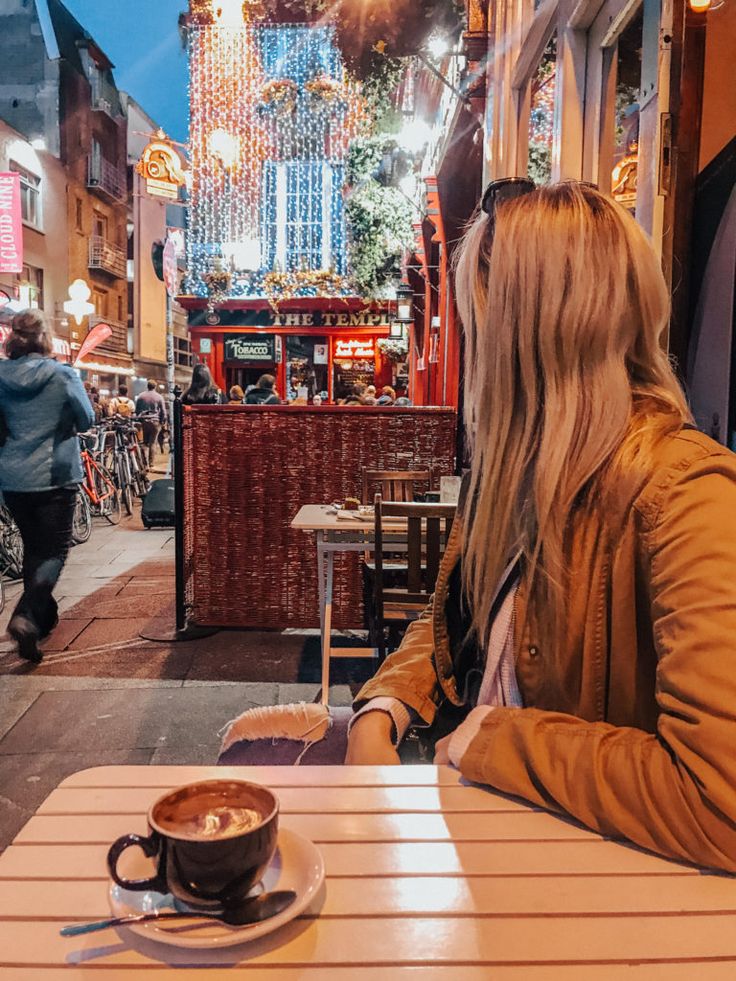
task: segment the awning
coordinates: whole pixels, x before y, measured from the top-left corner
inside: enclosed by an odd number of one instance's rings
[[[99,373],[116,375],[128,377],[134,377],[136,373],[133,368],[125,367],[103,363],[87,361],[86,360],[74,364],[80,370],[94,371]]]

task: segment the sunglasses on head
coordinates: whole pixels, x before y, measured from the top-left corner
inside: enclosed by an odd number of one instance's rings
[[[481,203],[481,210],[489,216],[493,217],[498,206],[516,198],[524,196],[537,189],[535,182],[528,178],[504,178],[490,182],[483,195]],[[561,183],[573,184],[598,190],[598,185],[590,182],[570,180]]]

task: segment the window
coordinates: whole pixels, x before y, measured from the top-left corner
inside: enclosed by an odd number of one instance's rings
[[[43,289],[44,285],[44,273],[42,269],[25,264],[21,273],[17,275],[16,281],[18,286],[19,298],[24,307],[31,308],[44,309]]]
[[[638,165],[639,131],[639,102],[642,71],[643,14],[641,8],[618,38],[616,57],[615,121],[611,191],[614,198],[634,214],[636,210]]]
[[[122,295],[118,294],[117,301],[117,310],[118,308],[117,318],[118,322],[123,322],[124,317],[123,304],[123,299]]]
[[[108,224],[108,220],[106,215],[94,208],[93,215],[93,235],[107,240]]]
[[[83,233],[83,203],[81,199],[77,196],[75,206],[76,207],[75,218],[76,230]]]
[[[96,289],[92,289],[92,304],[93,302],[97,314],[101,317],[108,317],[108,295],[107,291]]]
[[[177,366],[189,368],[193,363],[192,359],[191,344],[189,339],[174,335],[174,351],[175,363]]]
[[[342,197],[339,193],[343,183],[342,167],[332,167],[327,161],[307,161],[300,160],[281,163],[269,161],[264,165],[263,188],[264,207],[262,212],[261,237],[265,247],[263,259],[265,268],[270,269],[278,263],[281,269],[291,271],[328,269],[332,265],[339,271],[343,270],[345,261],[344,238],[344,215]]]
[[[20,175],[20,187],[22,216],[23,222],[36,228],[41,228],[41,178],[11,161],[10,169]]]
[[[548,184],[552,179],[552,156],[556,86],[557,35],[553,34],[544,51],[536,71],[531,80],[531,108],[528,139],[528,176],[538,184]]]

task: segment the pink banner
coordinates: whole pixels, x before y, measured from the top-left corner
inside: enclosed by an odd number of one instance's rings
[[[111,326],[104,322],[100,322],[90,330],[80,349],[74,364],[83,367],[80,363],[81,359],[110,337],[113,332]]]
[[[23,266],[23,233],[20,188],[20,174],[3,171],[0,175],[0,273],[21,273]]]

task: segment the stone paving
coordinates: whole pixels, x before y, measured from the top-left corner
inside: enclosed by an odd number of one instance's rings
[[[65,776],[88,767],[107,764],[208,764],[217,761],[222,726],[249,707],[315,699],[318,693],[320,665],[319,639],[315,631],[294,632],[224,631],[203,639],[181,643],[143,638],[166,636],[174,615],[174,538],[170,530],[143,530],[138,513],[115,528],[100,522],[88,543],[73,550],[57,589],[61,615],[60,624],[44,646],[44,662],[33,668],[18,660],[5,632],[20,587],[11,583],[6,590],[6,608],[0,616],[0,850],[6,846],[48,794]],[[333,705],[349,704],[353,692],[372,671],[370,662],[339,660],[334,667],[330,700]]]

